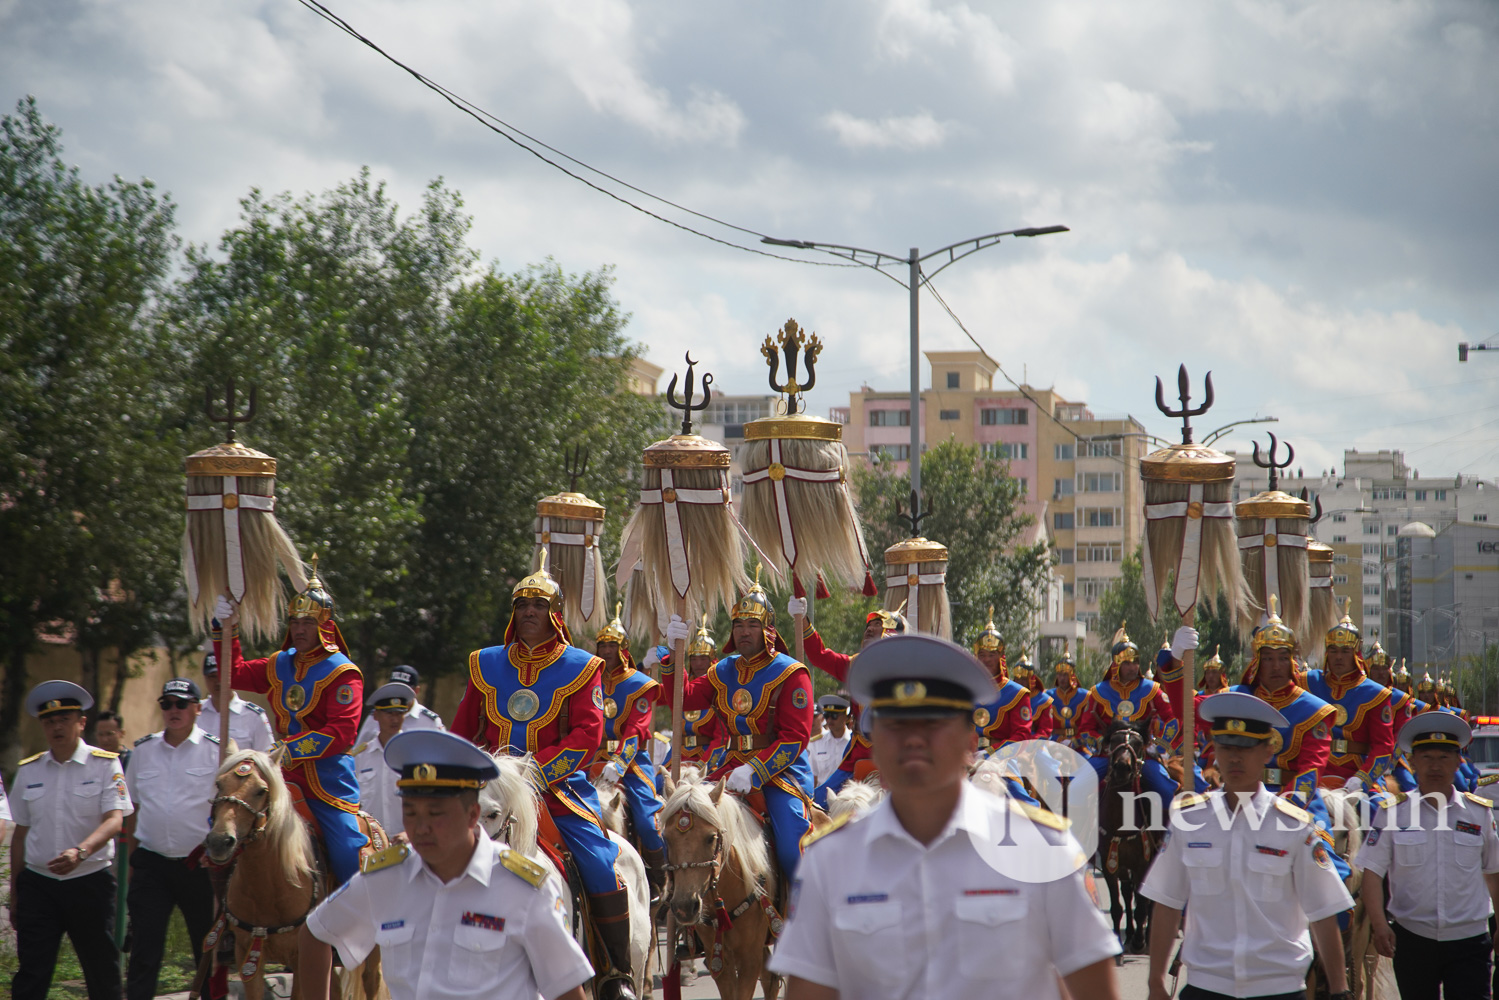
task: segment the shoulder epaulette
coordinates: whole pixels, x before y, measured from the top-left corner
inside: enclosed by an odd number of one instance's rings
[[[1383,807],[1387,809],[1404,802],[1408,798],[1407,793],[1401,791],[1388,794],[1383,798]]]
[[[204,733],[204,737],[214,744],[217,745],[221,743],[220,739],[216,734],[210,733],[205,730]]]
[[[243,705],[248,709],[263,716],[266,715],[266,710],[261,706],[253,702],[248,701],[244,701]]]
[[[1471,801],[1484,808],[1491,809],[1494,807],[1494,802],[1487,798],[1478,795],[1472,792],[1464,792],[1464,795]]]
[[[655,739],[669,746],[671,742],[671,739],[662,733],[658,732],[654,732],[653,735]]]
[[[112,752],[96,748],[91,748],[91,752],[92,756],[108,759],[117,759],[120,755],[116,752]]]
[[[1070,821],[1051,812],[1018,800],[1012,799],[1011,803],[1012,809],[1023,814],[1034,822],[1058,831],[1066,830],[1070,825]]]
[[[158,734],[152,733],[153,734],[148,734],[134,741],[133,746],[138,747],[153,739],[155,739]]]
[[[1288,815],[1304,823],[1312,823],[1312,817],[1310,813],[1280,796],[1275,796],[1274,801],[1276,807]]]
[[[27,764],[35,761],[44,756],[47,751],[42,751],[25,758],[18,762],[18,766]]]
[[[436,712],[425,706],[420,706],[420,713],[431,719],[441,721],[441,716]]]
[[[828,825],[819,830],[811,829],[801,838],[800,843],[803,851],[813,843],[841,829],[853,820],[854,816],[852,813],[846,813],[835,819],[831,819]]]
[[[361,864],[361,871],[367,874],[397,865],[403,862],[409,854],[409,847],[403,843],[393,843],[388,847],[367,857]]]
[[[1492,783],[1499,782],[1499,772],[1491,774],[1484,775],[1477,779],[1476,784],[1481,787]]]
[[[358,755],[368,748],[369,744],[368,741],[355,746],[351,752],[350,750],[351,755]]]
[[[507,848],[500,851],[500,862],[508,870],[536,888],[542,885],[548,874],[547,869],[516,851]]]
[[[1208,800],[1208,796],[1204,793],[1193,792],[1181,796],[1175,801],[1174,805],[1179,809],[1184,809],[1194,807],[1203,804]]]

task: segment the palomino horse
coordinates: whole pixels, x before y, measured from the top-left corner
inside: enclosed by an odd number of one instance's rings
[[[1342,932],[1347,970],[1349,995],[1367,1000],[1376,1000],[1381,958],[1373,946],[1371,922],[1360,893],[1363,871],[1354,867],[1344,883],[1356,903],[1348,921],[1348,927]],[[1356,792],[1345,791],[1340,787],[1321,789],[1321,795],[1328,811],[1332,826],[1333,850],[1342,858],[1353,859],[1361,847],[1365,838],[1364,828],[1370,818],[1368,801]]]
[[[491,839],[501,842],[550,871],[558,880],[565,909],[564,919],[585,952],[592,955],[598,951],[589,947],[588,929],[576,916],[581,910],[567,879],[540,845],[541,802],[529,776],[533,768],[531,756],[501,756],[494,757],[500,776],[489,781],[480,791],[481,824]],[[646,997],[651,983],[652,929],[647,878],[644,864],[637,851],[622,837],[610,829],[609,835],[620,851],[614,868],[629,892],[630,929],[630,956],[636,995]]]
[[[1145,746],[1143,734],[1126,724],[1114,723],[1107,734],[1108,762],[1100,802],[1100,828],[1099,851],[1103,861],[1102,867],[1110,898],[1110,911],[1116,936],[1120,933],[1121,916],[1126,920],[1126,930],[1120,941],[1126,952],[1139,953],[1145,950],[1148,937],[1150,901],[1137,892],[1156,850],[1156,835],[1147,828],[1151,818],[1140,795]],[[1133,793],[1130,806],[1126,808],[1126,793]]]
[[[847,815],[851,819],[857,819],[875,808],[886,795],[877,778],[872,780],[846,782],[841,789],[829,792],[827,798],[827,814],[830,820],[836,821]]]
[[[211,829],[205,840],[207,856],[216,865],[234,864],[227,888],[224,917],[234,932],[236,964],[244,981],[246,1000],[261,1000],[267,964],[284,965],[295,974],[298,954],[297,933],[309,912],[326,893],[326,877],[317,869],[310,833],[294,808],[279,766],[279,751],[274,759],[256,750],[236,752],[223,761],[217,777]],[[382,985],[378,949],[364,963],[356,980],[367,998],[377,996]],[[302,995],[294,974],[292,998]]]
[[[772,938],[773,905],[778,883],[761,822],[738,796],[724,794],[724,780],[711,786],[685,778],[680,784],[666,781],[667,800],[661,815],[671,874],[669,902],[679,927],[694,929],[708,958],[709,969],[724,1000],[752,1000],[757,982],[763,984],[765,1000],[776,1000],[781,978],[764,970]]]

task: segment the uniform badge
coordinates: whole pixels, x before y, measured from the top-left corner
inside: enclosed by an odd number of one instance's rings
[[[1313,848],[1313,857],[1318,866],[1324,869],[1331,870],[1332,864],[1324,843],[1319,840]]]
[[[1384,724],[1392,724],[1392,712],[1391,707],[1387,702],[1383,708],[1381,714],[1381,719]]]
[[[342,705],[347,705],[352,703],[354,699],[354,692],[351,685],[344,685],[338,689],[335,697],[337,702]]]
[[[1084,877],[1085,887],[1091,902],[1096,909],[1100,904],[1099,895],[1091,866],[1084,866]]]
[[[1365,843],[1371,846],[1377,845],[1381,836],[1381,828],[1375,827],[1368,832]]]
[[[1317,725],[1312,731],[1311,735],[1313,739],[1325,739],[1329,738],[1329,729],[1326,723],[1322,722]]]
[[[792,698],[793,707],[797,709],[803,709],[807,707],[808,703],[807,691],[799,688],[793,691]]]
[[[734,693],[731,700],[731,706],[736,713],[743,714],[747,714],[752,708],[755,700],[747,688],[739,688]]]
[[[641,714],[645,714],[649,713],[651,707],[649,703],[646,699],[642,698],[636,702],[636,711]]]
[[[615,700],[611,698],[607,698],[603,700],[603,713],[606,718],[612,719],[616,717],[618,713],[618,706]]]
[[[684,711],[684,719],[690,723],[696,723],[701,718],[703,714],[701,710]]]
[[[286,703],[290,709],[294,712],[300,711],[306,702],[306,692],[300,685],[294,684],[289,687],[286,693],[285,698]]]
[[[1123,719],[1129,719],[1133,717],[1136,707],[1132,701],[1125,699],[1118,703],[1115,713],[1116,717]]]
[[[536,715],[539,709],[539,698],[534,692],[527,688],[519,688],[507,699],[506,712],[515,721],[524,722],[528,721]],[[595,702],[599,700],[599,690],[595,688]]]
[[[1020,716],[1023,721],[1029,721],[1031,718],[1031,706],[1027,703],[1023,702],[1020,706]]]
[[[973,713],[973,718],[975,725],[981,728],[988,726],[991,719],[990,711],[983,707],[977,707]]]
[[[466,910],[460,919],[463,926],[473,926],[497,932],[503,932],[505,928],[505,918]]]

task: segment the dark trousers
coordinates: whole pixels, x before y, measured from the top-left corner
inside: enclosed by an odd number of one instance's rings
[[[1184,986],[1179,995],[1180,1000],[1235,1000],[1229,995],[1223,994],[1202,989],[1189,984]],[[1249,1000],[1304,1000],[1305,994],[1304,990],[1289,993],[1258,996]]]
[[[126,1000],[151,1000],[155,995],[170,917],[174,907],[181,908],[192,946],[195,963],[201,953],[202,941],[211,924],[213,913],[213,894],[207,871],[182,859],[169,858],[139,847],[130,857],[131,871],[127,900],[132,936],[126,980]]]
[[[26,869],[18,873],[12,920],[17,932],[18,967],[12,983],[13,1000],[45,1000],[52,981],[62,936],[68,935],[83,971],[90,1000],[118,1000],[120,989],[118,954],[113,938],[116,903],[116,881],[109,868],[79,878],[60,880]]]
[[[1402,1000],[1438,1000],[1439,996],[1469,1000],[1488,1000],[1491,996],[1490,966],[1492,955],[1492,939],[1486,934],[1453,941],[1438,941],[1416,934],[1393,923],[1396,944],[1393,969]]]

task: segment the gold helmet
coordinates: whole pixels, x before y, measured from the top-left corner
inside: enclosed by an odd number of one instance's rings
[[[610,642],[614,642],[623,646],[627,640],[626,632],[622,624],[622,602],[617,602],[615,614],[611,621],[602,628],[595,636],[595,645]]]
[[[1430,675],[1429,669],[1427,669],[1416,683],[1416,694],[1427,693],[1433,693],[1437,690],[1436,683]]]
[[[988,620],[984,628],[979,635],[974,645],[974,652],[1005,653],[1006,643],[994,622],[994,608],[990,604],[988,612]]]
[[[1206,683],[1208,672],[1214,670],[1218,672],[1221,684],[1226,686],[1228,682],[1228,676],[1226,667],[1221,659],[1220,652],[1221,647],[1215,646],[1213,655],[1202,664],[1201,673],[1197,679],[1196,683],[1199,690]]]
[[[561,600],[561,592],[559,584],[547,571],[547,549],[543,547],[538,550],[540,559],[537,571],[521,579],[512,589],[512,600],[519,598],[545,598],[553,609],[557,608]]]
[[[731,620],[747,619],[757,620],[768,628],[774,628],[776,615],[767,593],[760,584],[761,565],[757,564],[754,583],[748,592],[744,594],[731,610]]]
[[[1395,680],[1408,682],[1410,679],[1410,674],[1404,659],[1401,659],[1399,664],[1392,674]],[[1378,655],[1384,658],[1384,662],[1388,663],[1388,658],[1378,646],[1376,642],[1376,648],[1378,651]]]
[[[1111,647],[1111,660],[1114,665],[1130,661],[1139,662],[1139,648],[1129,637],[1126,630],[1126,623],[1122,622],[1119,628],[1115,633]]]
[[[706,612],[702,617],[700,626],[695,636],[687,648],[687,655],[689,659],[698,656],[706,656],[711,658],[717,656],[717,646],[713,636],[708,627],[708,616]]]
[[[1351,598],[1344,597],[1344,612],[1340,621],[1326,633],[1326,640],[1325,644],[1327,649],[1350,649],[1357,653],[1362,649],[1360,632],[1351,617]]]
[[[287,611],[287,619],[308,618],[315,618],[321,625],[334,619],[334,601],[317,574],[318,555],[314,554],[311,560],[310,571],[306,589],[292,597],[288,604]]]
[[[866,615],[866,624],[877,619],[881,622],[882,636],[886,636],[906,633],[909,629],[909,623],[903,613],[907,603],[903,600],[900,605],[892,611],[881,609],[873,610]]]
[[[1295,650],[1296,646],[1295,632],[1283,622],[1278,613],[1278,595],[1273,594],[1269,595],[1269,612],[1267,621],[1252,633],[1252,647],[1256,654],[1262,649],[1267,648]]]
[[[1064,639],[1064,643],[1063,652],[1060,657],[1053,665],[1054,674],[1060,671],[1065,671],[1075,676],[1076,670],[1076,666],[1070,655],[1070,645],[1068,640]]]

